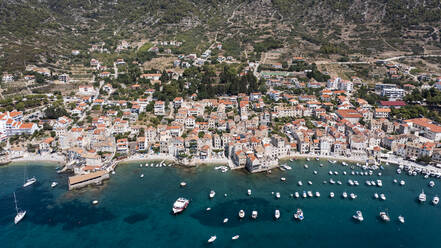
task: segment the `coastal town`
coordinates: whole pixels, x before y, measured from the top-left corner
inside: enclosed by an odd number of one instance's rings
[[[119,55],[130,49],[140,49],[123,40],[111,53],[103,44],[92,44],[88,50],[73,50],[70,56],[72,61],[80,57],[87,62],[83,65],[70,66],[70,71],[34,65],[19,73],[3,72],[2,86],[23,84],[28,92],[19,97],[4,97],[8,90],[3,90],[2,112],[0,116],[0,138],[3,142],[1,162],[36,160],[59,161],[63,166],[59,172],[70,171],[69,190],[108,179],[118,163],[126,161],[164,161],[183,166],[193,166],[205,164],[227,165],[229,169],[244,169],[251,173],[270,171],[280,166],[283,160],[303,158],[350,161],[355,163],[368,164],[407,162],[436,171],[441,165],[441,129],[438,103],[441,99],[441,74],[417,73],[412,67],[400,62],[403,58],[365,62],[375,69],[375,77],[369,80],[356,76],[327,71],[311,58],[296,56],[283,60],[277,57],[277,49],[265,53],[259,61],[242,61],[223,53],[222,43],[216,42],[201,54],[179,54],[173,59],[172,48],[182,46],[182,41],[154,41],[148,47],[148,55],[169,58],[161,67],[147,69],[139,61]],[[113,54],[116,60],[104,62],[103,54]],[[41,92],[37,88],[49,85]],[[52,86],[63,90],[51,91]],[[84,75],[78,76],[78,69]]]

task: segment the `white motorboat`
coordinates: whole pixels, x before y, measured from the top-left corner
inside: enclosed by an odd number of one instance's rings
[[[319,157],[316,157],[315,160],[318,161],[319,161]]]
[[[347,198],[348,194],[347,196],[347,192],[343,192],[342,195],[343,198]]]
[[[376,182],[372,180],[371,183],[372,186],[376,186]]]
[[[280,180],[284,182],[285,180],[286,182],[286,178],[285,177],[281,177],[281,179]]]
[[[335,195],[334,192],[330,192],[330,193],[329,197],[332,198],[334,198]]]
[[[141,164],[138,166],[142,167],[144,165]]]
[[[398,183],[398,180],[397,179],[393,179],[393,180],[394,183]]]
[[[181,182],[180,185],[181,187],[185,187],[187,185],[186,182]]]
[[[382,180],[377,180],[377,185],[378,187],[382,187]]]
[[[278,192],[277,191],[275,195],[276,199],[279,199],[280,197],[280,193]]]
[[[236,240],[241,236],[238,235],[236,235],[232,237],[232,240]]]
[[[403,180],[401,180],[400,183],[401,186],[404,186],[405,185],[405,181]]]
[[[23,187],[27,187],[35,183],[37,180],[35,177],[31,177],[33,178],[26,179],[23,185]]]
[[[307,182],[309,183],[307,184],[312,185],[312,182],[310,181]]]
[[[332,179],[331,179],[328,181],[332,184],[335,184],[335,181]]]
[[[310,167],[306,164],[305,163],[304,168],[308,169],[306,168],[308,168]]]
[[[354,219],[360,222],[362,222],[364,219],[361,211],[356,211],[356,214],[354,215],[353,216]]]
[[[350,198],[352,199],[356,199],[357,197],[357,195],[353,193],[350,193]]]
[[[303,185],[302,181],[298,181],[298,186],[302,186]]]
[[[388,222],[390,221],[390,219],[388,215],[384,212],[380,212],[380,217],[383,221]]]
[[[294,192],[296,193],[294,194],[296,198],[300,198],[298,197],[300,196],[298,192]]]
[[[250,196],[252,194],[251,189],[248,189],[247,191],[247,195]]]
[[[359,182],[356,180],[354,180],[354,184],[355,186],[359,186]]]
[[[320,197],[320,192],[315,192],[315,196],[318,197]]]
[[[430,181],[429,184],[430,187],[434,187],[435,185],[434,181]]]
[[[208,243],[212,243],[218,238],[216,236],[212,236],[208,239]]]
[[[328,172],[329,175],[333,175],[333,172],[331,171]]]
[[[309,156],[308,158],[306,158],[307,161],[311,161],[310,160]]]
[[[351,187],[352,186],[354,185],[354,182],[350,179],[349,178],[348,183]]]
[[[343,175],[347,175],[347,172],[345,171],[343,171]]]
[[[314,170],[313,172],[316,176],[318,173],[318,172]]]
[[[185,198],[181,197],[174,202],[172,210],[174,215],[182,212],[187,208],[189,204],[189,200]]]
[[[245,217],[245,213],[244,210],[240,210],[238,216],[239,214],[239,218],[241,218],[241,219]]]
[[[380,198],[379,197],[378,193],[374,193],[374,198],[376,199]]]
[[[304,191],[303,190],[302,197],[305,198],[307,197],[307,193]]]
[[[434,205],[438,205],[439,201],[440,200],[438,196],[435,196],[432,201],[433,206]]]
[[[364,183],[366,183],[366,185],[371,186],[371,182],[368,180]]]
[[[399,217],[398,215],[398,221],[403,224],[405,223],[405,221],[404,217],[400,215]]]
[[[292,167],[286,164],[285,163],[284,168],[288,170],[292,170]]]
[[[26,215],[26,211],[22,210],[19,209],[17,205],[17,202],[15,192],[14,193],[14,200],[16,212],[16,215],[14,219],[14,224],[18,224],[25,216]]]
[[[253,209],[251,217],[254,219],[256,219],[258,215],[258,213],[255,209],[254,211]]]
[[[345,162],[342,162],[343,167],[344,166],[345,166],[349,165]]]
[[[144,174],[142,174],[141,173],[140,178],[143,178],[144,176]]]
[[[380,199],[384,201],[386,200],[386,196],[382,193],[380,195]]]
[[[396,174],[401,174],[401,169],[398,168],[396,172],[398,173]]]
[[[419,195],[418,199],[419,199],[420,202],[425,202],[426,200],[426,195],[423,190]]]
[[[51,188],[53,188],[57,186],[59,184],[56,182],[52,182],[51,184]]]
[[[280,218],[280,212],[277,208],[275,211],[274,217],[276,220]]]
[[[304,217],[302,209],[299,208],[294,215],[294,219],[301,221],[305,218]]]
[[[214,190],[211,190],[209,194],[209,198],[211,199],[214,198],[215,194],[216,194]]]
[[[338,185],[342,185],[342,182],[338,180],[337,183]]]
[[[207,210],[205,211],[211,211],[211,208],[209,207],[205,209]]]
[[[92,203],[94,205],[96,205],[100,202],[97,200],[93,200]]]
[[[334,171],[334,175],[338,175],[339,174],[338,171]]]
[[[229,219],[228,218],[224,218],[223,222],[224,224],[227,223]]]
[[[313,195],[312,191],[307,191],[308,197],[313,197]]]

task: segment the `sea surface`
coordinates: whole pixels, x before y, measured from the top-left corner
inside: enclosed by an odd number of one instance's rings
[[[430,202],[435,195],[441,196],[441,181],[437,179],[425,179],[421,176],[397,175],[395,166],[386,167],[381,177],[375,174],[371,176],[343,175],[343,171],[351,172],[351,168],[325,161],[311,161],[300,160],[289,163],[293,170],[283,172],[278,169],[273,170],[272,174],[249,174],[244,171],[217,172],[212,165],[195,168],[164,167],[160,168],[140,167],[139,162],[120,165],[111,179],[102,185],[75,191],[67,191],[67,175],[58,175],[55,171],[56,166],[39,162],[8,165],[0,168],[0,247],[180,247],[370,247],[441,247],[441,205],[433,206]],[[182,196],[191,199],[190,205],[182,214],[175,216],[170,214],[172,205],[177,198]],[[27,211],[25,218],[15,226],[13,222],[15,212],[13,196],[15,190],[19,207]],[[301,194],[304,190],[319,191],[322,197],[292,199],[290,195],[297,191]],[[28,188],[22,188],[25,166],[29,176],[37,176],[38,182]],[[305,218],[302,222],[294,221],[292,216],[298,207],[303,209]],[[367,186],[364,181],[382,179],[383,187]],[[380,211],[386,211],[392,219],[388,224],[378,218]],[[417,198],[421,190],[425,190],[428,200],[423,204],[418,203]],[[360,209],[364,216],[364,222],[358,223],[351,218]],[[341,195],[343,191],[359,195],[355,200],[343,199]],[[372,198],[375,192],[384,193],[388,200],[382,201]],[[342,181],[342,185],[323,184],[331,178]],[[275,208],[280,210],[281,218],[275,222],[273,218]],[[349,186],[348,179],[358,180],[361,186]],[[245,209],[246,218],[238,220],[239,209]],[[407,182],[404,187],[392,182],[395,178]],[[250,217],[252,210],[258,210],[258,218],[254,221]],[[206,241],[214,234],[218,239],[210,245]],[[398,223],[397,218],[400,214],[405,217],[405,224]],[[210,200],[208,196],[210,190],[215,190],[216,196]],[[429,180],[434,180],[437,185],[431,189],[428,185]],[[52,190],[50,185],[53,180],[60,183]],[[329,176],[329,170],[338,171],[339,175]],[[328,198],[331,191],[335,192],[335,199]],[[99,205],[91,205],[92,200],[99,200]],[[179,187],[181,181],[188,183],[186,187]],[[280,192],[281,198],[275,199],[275,192]],[[235,235],[241,235],[237,241],[230,238]],[[247,189],[252,189],[252,196],[247,196]],[[223,218],[229,218],[228,224],[223,223]],[[296,185],[299,180],[303,181],[303,186]],[[281,182],[280,177],[286,177],[286,182]],[[305,163],[309,165],[308,169],[303,168]],[[315,169],[319,175],[312,174]],[[307,180],[313,181],[309,186]],[[213,210],[206,211],[207,206]],[[140,178],[142,172],[145,176]]]

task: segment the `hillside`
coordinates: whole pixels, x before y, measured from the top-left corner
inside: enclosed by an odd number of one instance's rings
[[[317,52],[322,55],[338,54],[346,56],[355,53],[374,55],[390,50],[418,53],[440,49],[441,1],[433,0],[420,1],[414,0],[337,0],[325,0],[321,1],[309,0],[171,0],[156,1],[148,0],[116,0],[112,1],[98,0],[0,0],[0,34],[2,38],[0,42],[0,64],[4,70],[14,70],[22,68],[28,63],[43,62],[52,62],[73,49],[85,49],[92,42],[104,41],[110,46],[114,46],[121,39],[135,40],[144,39],[173,38],[187,41],[184,53],[198,48],[197,42],[217,39],[237,47],[248,48],[267,37],[274,37],[292,50],[293,55],[300,52]]]

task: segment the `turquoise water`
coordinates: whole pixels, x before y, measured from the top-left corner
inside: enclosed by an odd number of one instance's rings
[[[23,180],[24,163],[0,167],[0,247],[224,247],[351,247],[355,245],[359,247],[440,247],[441,239],[441,205],[433,206],[429,203],[436,194],[440,195],[441,180],[434,180],[437,184],[433,189],[427,186],[430,179],[395,174],[395,167],[384,169],[382,177],[374,176],[341,175],[343,170],[350,171],[348,167],[321,161],[326,166],[320,167],[317,161],[297,161],[290,164],[294,170],[283,172],[274,169],[272,175],[262,174],[251,175],[241,171],[222,173],[209,166],[189,169],[171,167],[155,168],[140,168],[138,163],[122,165],[118,167],[115,175],[102,186],[71,192],[67,191],[67,176],[55,174],[55,166],[32,163],[28,164],[28,175],[38,177],[37,183],[25,189],[21,188]],[[180,195],[193,200],[185,212],[177,216],[170,215],[171,205]],[[13,196],[15,190],[20,208],[28,211],[26,217],[17,225],[12,224],[15,214]],[[321,198],[296,199],[289,197],[291,193],[304,190],[319,191]],[[305,220],[301,222],[293,221],[292,215],[298,207],[304,210]],[[364,185],[365,180],[383,179],[383,188]],[[363,223],[357,223],[351,219],[356,210],[362,210],[364,217]],[[381,222],[378,218],[379,211],[387,211],[392,220],[388,223]],[[416,199],[423,188],[429,200],[424,204],[419,204]],[[359,197],[354,200],[340,198],[343,191],[356,193]],[[372,196],[375,192],[385,193],[387,201],[375,200]],[[322,184],[331,178],[343,181],[342,185]],[[359,180],[360,186],[356,187],[347,185],[347,179]],[[281,218],[277,221],[273,220],[274,209],[281,209]],[[406,180],[406,186],[401,186],[393,183],[394,178]],[[237,216],[240,209],[244,209],[247,217],[240,221]],[[257,221],[249,217],[252,210],[257,210],[259,214]],[[404,215],[406,224],[396,223],[398,215]],[[214,199],[208,200],[208,194],[211,189],[217,191]],[[211,235],[218,235],[214,244],[206,244]],[[328,176],[329,169],[340,172],[338,176]],[[49,188],[52,180],[61,183],[54,189]],[[281,198],[276,200],[272,192],[281,192]],[[187,188],[178,187],[181,181],[187,181]],[[330,190],[336,193],[334,200],[328,197]],[[94,206],[90,203],[97,198],[100,203]],[[231,237],[240,234],[239,240],[232,241]],[[252,196],[247,196],[247,188],[252,189]],[[228,223],[222,224],[223,218],[230,218]],[[303,180],[303,186],[296,185],[298,180]],[[304,163],[309,163],[309,170],[303,167]],[[281,176],[286,177],[286,182],[279,181]],[[146,174],[143,180],[138,176],[142,173]],[[313,170],[318,170],[318,175],[313,175]],[[206,207],[211,207],[212,211],[206,212]],[[306,185],[309,179],[314,185]]]

